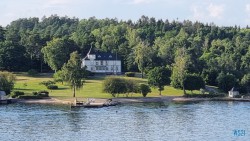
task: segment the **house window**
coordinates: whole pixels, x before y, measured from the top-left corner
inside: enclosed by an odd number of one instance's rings
[[[106,65],[108,65],[108,61],[106,61]]]
[[[96,61],[96,65],[99,65],[98,61],[97,63]]]
[[[106,70],[108,70],[108,67],[106,67]]]
[[[116,70],[118,71],[118,66],[116,66]]]
[[[114,67],[112,65],[111,68],[112,72],[114,69]]]
[[[103,65],[103,61],[101,61],[101,65]]]
[[[91,71],[93,71],[93,69],[95,68],[91,67]]]
[[[109,58],[112,58],[112,55],[109,55]]]

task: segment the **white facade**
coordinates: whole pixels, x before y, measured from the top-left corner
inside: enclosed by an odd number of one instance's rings
[[[234,97],[240,94],[239,93],[238,91],[229,91],[229,97],[233,98]]]
[[[95,54],[88,54],[86,58],[82,59],[82,64],[83,68],[84,66],[88,67],[86,69],[92,72],[97,73],[108,73],[117,74],[121,73],[121,60],[113,59],[111,58],[115,58],[110,55],[105,57],[103,57],[100,55],[96,56]],[[108,57],[111,56],[110,58]]]

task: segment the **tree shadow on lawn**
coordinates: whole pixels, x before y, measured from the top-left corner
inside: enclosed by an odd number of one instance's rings
[[[86,79],[87,80],[104,80],[105,76],[92,76]]]
[[[59,89],[54,89],[57,90],[66,90],[70,88],[57,88]]]
[[[23,91],[38,91],[36,89],[32,89],[20,88],[14,88],[14,90]]]

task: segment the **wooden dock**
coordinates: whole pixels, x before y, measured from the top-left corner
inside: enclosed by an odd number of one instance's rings
[[[90,108],[100,108],[105,107],[118,105],[120,103],[116,102],[112,102],[112,99],[108,99],[107,101],[101,102],[95,102],[95,100],[91,99],[93,100],[87,100],[87,102],[79,101],[76,100],[75,102],[71,104],[71,108],[79,107]]]

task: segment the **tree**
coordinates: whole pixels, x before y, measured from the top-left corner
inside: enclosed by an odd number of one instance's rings
[[[246,89],[247,93],[250,93],[250,73],[245,75],[244,75],[242,79],[241,80],[241,85]]]
[[[184,80],[187,73],[188,64],[189,60],[189,57],[185,48],[179,48],[177,51],[174,66],[173,64],[173,68],[171,78],[171,85],[175,88],[183,88],[183,91],[185,95],[186,93],[184,84]]]
[[[76,89],[80,89],[83,85],[83,79],[86,78],[86,69],[81,67],[81,60],[79,54],[76,52],[74,52],[70,54],[70,58],[67,63],[64,64],[62,68],[62,71],[64,75],[64,80],[70,84],[71,88],[73,88],[73,97],[75,97],[75,93]]]
[[[200,90],[198,89],[203,88],[205,87],[205,83],[202,77],[196,74],[187,74],[184,80],[184,86],[186,90],[191,90],[191,92],[194,90]]]
[[[57,71],[56,73],[54,73],[53,77],[56,82],[61,82],[63,84],[64,79],[64,75],[62,71],[63,70],[61,70]]]
[[[154,87],[158,87],[159,93],[159,95],[161,95],[161,91],[164,90],[164,86],[170,84],[170,80],[171,72],[169,69],[162,67],[155,67],[155,68],[149,71],[148,76],[148,83],[149,85]]]
[[[41,50],[44,56],[44,61],[50,66],[52,70],[56,71],[60,69],[69,58],[70,53],[77,50],[75,46],[73,45],[72,44],[70,40],[63,38],[56,38],[49,42],[48,42],[46,46],[41,49],[43,50]]]
[[[0,27],[0,42],[4,41],[5,39],[4,34],[5,36],[5,31],[1,25]]]
[[[228,74],[220,73],[218,77],[217,78],[219,88],[225,92],[227,92],[235,86],[236,86],[237,82],[237,80],[234,75],[230,74]]]
[[[21,71],[25,70],[26,64],[26,57],[24,56],[25,52],[25,48],[24,47],[17,44],[11,43],[13,42],[6,41],[4,42],[0,42],[0,68],[1,70],[16,71]]]
[[[139,86],[140,91],[144,98],[145,97],[146,97],[148,93],[152,92],[151,91],[150,87],[148,85],[144,84],[140,84],[140,88]]]
[[[14,87],[14,83],[16,79],[16,76],[13,74],[9,72],[0,72],[0,90],[4,91],[7,93],[5,94],[10,94],[11,91]]]
[[[152,52],[153,54],[152,48],[150,48],[148,43],[146,42],[141,42],[136,46],[135,53],[135,61],[138,65],[138,67],[142,74],[142,77],[143,79],[143,75],[147,66],[149,66],[150,62],[151,64],[152,58]]]

